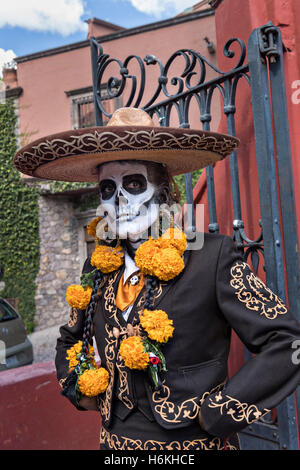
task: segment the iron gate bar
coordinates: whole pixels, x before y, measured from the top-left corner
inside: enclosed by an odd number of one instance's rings
[[[274,121],[275,138],[279,188],[282,219],[282,226],[284,243],[286,267],[288,294],[290,307],[296,317],[300,322],[300,282],[298,248],[297,219],[295,207],[295,197],[292,164],[289,126],[287,117],[288,113],[287,109],[285,81],[283,65],[283,49],[280,30],[275,27],[277,35],[275,45],[277,46],[278,60],[270,61],[269,67],[271,91]]]
[[[280,30],[269,23],[261,34],[266,34],[271,41],[270,51],[268,51],[270,80],[273,114],[273,122],[274,126],[279,188],[284,246],[286,268],[287,288],[290,309],[300,322],[300,281],[298,247],[298,235],[292,163],[290,139],[290,133],[289,129],[285,81],[283,63],[283,45]],[[298,404],[297,409],[300,410],[300,387],[298,387],[296,393]],[[300,422],[298,422],[298,434],[300,437]],[[295,416],[290,416],[289,419],[296,420]],[[292,404],[288,411],[293,411]]]
[[[226,72],[221,71],[199,53],[190,49],[182,49],[172,54],[165,65],[156,57],[148,54],[143,61],[139,56],[129,55],[123,62],[103,53],[103,49],[93,37],[90,41],[91,47],[96,125],[102,125],[102,115],[111,116],[102,105],[103,99],[121,97],[128,81],[130,88],[126,106],[141,106],[146,81],[145,66],[158,66],[159,76],[153,95],[142,108],[151,116],[156,115],[161,126],[169,126],[172,109],[177,113],[180,127],[189,129],[189,109],[191,101],[194,97],[200,112],[200,120],[203,130],[210,130],[212,97],[215,91],[219,91],[223,100],[228,133],[235,136],[235,96],[239,80],[244,78],[251,86],[252,102],[256,143],[256,152],[262,220],[258,222],[262,230],[255,240],[250,240],[245,231],[241,208],[237,154],[236,150],[230,157],[230,165],[233,211],[233,237],[240,249],[244,251],[244,260],[250,255],[255,272],[257,272],[259,260],[258,251],[265,256],[268,286],[285,301],[285,288],[283,278],[283,255],[280,229],[275,167],[271,108],[267,64],[262,62],[262,57],[277,57],[279,62],[273,70],[277,81],[281,80],[278,70],[283,74],[282,63],[282,54],[277,53],[278,46],[271,30],[264,31],[264,27],[254,31],[249,38],[248,47],[249,64],[244,64],[246,53],[246,47],[242,40],[234,37],[226,42],[223,53],[226,57],[232,59],[236,54],[229,48],[236,42],[240,47],[240,54],[235,66]],[[277,409],[279,427],[275,426],[271,420],[266,425],[261,419],[251,430],[246,427],[245,434],[240,433],[246,447],[250,445],[247,436],[252,435],[254,439],[264,435],[265,442],[264,446],[276,447],[279,435],[281,448],[296,449],[295,408],[293,400],[289,397]],[[208,231],[219,232],[218,227],[214,183],[214,166],[207,166],[206,170],[209,216]],[[278,120],[276,131],[276,149],[282,159],[282,167],[285,158],[290,159],[289,147],[285,148],[287,135],[282,137],[282,122]],[[273,107],[281,109],[284,97],[281,83],[281,90],[277,96],[279,86],[274,77],[272,92]],[[178,57],[183,58],[185,66],[181,75],[169,78],[168,74],[171,64]],[[105,98],[102,94],[105,86],[102,82],[105,70],[113,63],[118,65],[120,77],[110,76],[106,83]],[[191,174],[186,174],[185,181],[187,202],[193,203],[193,192]],[[133,61],[137,62],[142,80],[138,83],[137,77],[129,73],[129,67]],[[217,74],[216,78],[206,81],[206,67],[210,67]],[[166,87],[170,84],[178,88],[172,95]],[[285,232],[285,238],[295,223],[292,219]],[[194,227],[194,215],[189,217],[189,227]],[[200,76],[194,71],[197,63],[200,67]],[[285,178],[290,177],[289,170],[285,169]],[[191,85],[192,78],[197,79],[196,85]],[[250,358],[250,353],[245,350],[245,356]],[[283,130],[288,133],[287,122]],[[282,181],[284,191],[289,191]],[[276,117],[280,117],[281,111],[276,113]],[[286,203],[281,209],[286,211]]]
[[[248,47],[248,52],[253,114],[259,187],[264,246],[267,286],[286,302],[283,262],[283,256],[279,219],[279,211],[276,179],[275,156],[273,137],[272,118],[269,85],[267,61],[262,59],[261,40],[263,27],[254,30],[249,38]],[[286,398],[277,408],[280,440],[281,448],[298,449],[298,444],[296,422],[296,411],[293,396]]]

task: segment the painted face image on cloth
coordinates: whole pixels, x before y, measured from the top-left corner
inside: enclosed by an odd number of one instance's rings
[[[115,234],[120,238],[137,238],[143,234],[157,219],[159,215],[159,208],[155,201],[156,186],[149,181],[146,166],[138,162],[119,161],[102,164],[99,168],[100,211],[106,218],[110,231]]]

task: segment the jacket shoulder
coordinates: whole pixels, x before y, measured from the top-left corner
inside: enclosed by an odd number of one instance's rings
[[[224,244],[233,245],[234,243],[232,237],[225,235],[217,233],[202,232],[197,232],[197,234],[199,242],[199,249],[197,249],[197,245],[195,245],[195,251],[207,250],[207,249],[211,250],[212,248],[215,252],[220,250],[222,245]]]

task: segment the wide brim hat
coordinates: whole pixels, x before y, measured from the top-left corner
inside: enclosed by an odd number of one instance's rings
[[[106,126],[65,131],[38,139],[20,149],[14,159],[14,166],[22,173],[33,177],[50,180],[77,182],[98,182],[98,166],[106,162],[125,160],[137,160],[157,162],[166,165],[170,175],[174,175],[192,172],[205,167],[223,159],[237,148],[239,141],[236,137],[223,134],[193,129],[162,127],[156,127],[150,117],[145,111],[135,108],[119,108],[114,114]]]

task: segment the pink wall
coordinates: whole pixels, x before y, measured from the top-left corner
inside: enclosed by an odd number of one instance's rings
[[[124,28],[105,22],[97,21],[97,19],[92,19],[87,21],[88,23],[88,36],[86,37],[90,38],[91,36],[98,37],[114,33],[116,30],[120,30],[124,29]]]
[[[78,411],[70,404],[66,398],[60,395],[60,388],[57,381],[53,362],[35,364],[7,371],[0,372],[0,450],[99,450],[99,441],[101,420],[98,412],[86,411]]]
[[[296,27],[300,19],[300,3],[292,0],[267,0],[263,2],[256,0],[241,2],[237,0],[223,0],[216,11],[216,24],[219,67],[225,71],[229,61],[223,55],[223,46],[230,37],[237,37],[242,39],[247,43],[252,30],[265,24],[270,20],[281,29],[284,44],[288,48],[288,52],[284,54],[284,60],[289,123],[293,165],[295,194],[298,217],[298,222],[300,225],[300,188],[298,183],[300,176],[300,133],[298,120],[300,104],[292,104],[292,83],[300,78],[300,71],[299,66],[300,54],[297,46],[300,40],[300,31]],[[239,87],[238,95],[238,111],[236,117],[237,136],[241,141],[238,153],[239,165],[239,176],[242,204],[242,215],[246,225],[246,232],[253,237],[259,234],[257,222],[260,216],[258,187],[252,183],[257,180],[254,134],[253,129],[249,86]],[[217,163],[215,170],[215,175],[217,191],[217,205],[222,233],[232,234],[232,209],[231,194],[224,200],[224,186],[229,187],[230,182],[229,159]],[[195,196],[199,202],[204,202],[206,198],[206,184],[204,173],[195,191]],[[226,128],[224,120],[218,130],[225,132]],[[206,212],[207,222],[208,224],[208,216]]]
[[[37,138],[71,128],[70,105],[65,92],[71,90],[92,85],[90,51],[89,46],[75,50],[33,60],[18,63],[18,82],[24,91],[20,99],[20,119],[21,133],[25,133],[22,143],[25,144]],[[192,48],[208,56],[212,62],[216,64],[216,57],[209,55],[203,37],[208,36],[211,41],[216,42],[214,16],[208,16],[196,20],[134,35],[103,43],[104,52],[122,60],[132,53],[138,55],[143,59],[147,53],[152,54],[160,58],[164,64],[172,53],[181,48]],[[142,105],[146,103],[155,90],[159,71],[158,66],[147,66],[147,75],[146,92]],[[179,58],[171,70],[172,76],[182,72],[185,66],[183,58]],[[193,125],[199,127],[199,118],[190,121]],[[218,125],[218,112],[216,117],[214,127]],[[170,91],[175,92],[176,88],[170,86]],[[134,70],[133,62],[129,70]],[[112,67],[109,71],[119,71]],[[176,119],[173,124],[178,125]]]
[[[292,157],[297,215],[297,220],[300,225],[300,188],[298,182],[300,178],[300,162],[299,115],[300,104],[293,104],[291,98],[293,92],[292,85],[293,81],[300,79],[299,61],[300,55],[298,46],[300,39],[300,32],[298,26],[300,19],[300,3],[292,0],[267,0],[263,2],[259,0],[244,1],[236,0],[224,0],[217,8],[215,17],[216,23],[219,67],[224,70],[228,70],[228,60],[223,55],[223,47],[228,38],[237,37],[243,39],[247,45],[248,39],[252,31],[270,21],[281,28],[284,43],[288,50],[284,55],[284,59],[288,113],[290,125],[290,135],[292,150]],[[258,222],[260,215],[254,135],[253,130],[252,113],[250,105],[250,92],[248,86],[239,85],[236,121],[236,130],[241,142],[238,152],[239,174],[242,208],[242,218],[245,223],[245,231],[250,238],[256,238],[260,232]],[[230,188],[230,173],[229,158],[216,164],[214,172],[215,176],[217,214],[221,233],[232,235],[232,200]],[[194,192],[196,201],[205,204],[205,227],[209,221],[207,205],[206,177],[203,172]],[[231,355],[231,373],[239,368],[243,360],[243,353],[241,344],[235,339],[232,344]],[[219,130],[226,133],[226,126],[223,118]],[[258,273],[261,278],[266,277],[264,272],[261,268]],[[226,190],[227,197],[223,198]]]

